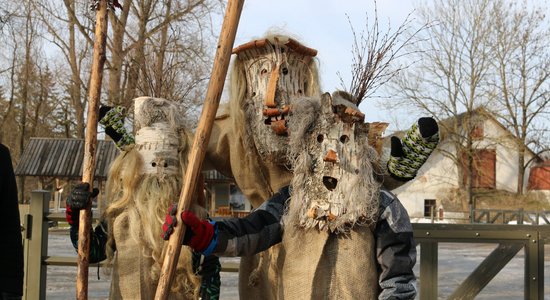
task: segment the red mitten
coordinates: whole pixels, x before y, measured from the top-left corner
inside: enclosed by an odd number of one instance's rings
[[[170,207],[168,213],[165,218],[165,221],[163,225],[163,232],[162,236],[164,240],[168,240],[170,236],[173,232],[174,228],[177,224],[176,211],[177,213],[177,204],[173,203]]]
[[[207,249],[211,242],[214,235],[214,228],[212,224],[205,220],[201,220],[194,215],[191,211],[184,211],[181,215],[182,220],[187,227],[183,241],[183,244],[189,246],[193,249],[199,252],[202,252]],[[169,208],[169,211],[165,218],[165,221],[163,225],[163,232],[162,236],[164,240],[168,240],[173,232],[174,228],[177,224],[177,217],[176,219],[177,208],[176,203]]]
[[[66,219],[68,223],[72,226],[78,226],[79,222],[79,214],[80,210],[74,210],[70,207],[72,206],[67,205],[66,208]]]
[[[184,245],[188,245],[193,249],[197,251],[202,252],[207,249],[211,242],[214,235],[214,228],[212,224],[206,220],[201,220],[194,215],[191,211],[184,211],[181,215],[182,221],[186,224],[187,228],[185,236],[183,242]]]
[[[181,218],[186,227],[185,234],[183,238],[183,244],[188,246],[199,252],[203,252],[210,244],[214,235],[214,226],[205,220],[201,220],[190,211],[185,211],[181,213]],[[178,209],[177,204],[173,204],[169,209],[163,224],[162,225],[162,238],[165,240],[169,240],[178,222],[176,218],[176,214]]]

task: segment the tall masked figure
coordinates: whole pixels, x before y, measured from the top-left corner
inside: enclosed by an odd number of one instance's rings
[[[160,234],[165,218],[165,212],[177,199],[182,189],[182,179],[186,168],[190,142],[190,137],[184,128],[179,109],[173,102],[161,98],[141,97],[135,100],[134,126],[135,130],[135,144],[124,146],[122,151],[112,164],[108,177],[106,194],[108,203],[103,218],[102,225],[97,227],[93,232],[91,247],[91,261],[100,261],[107,258],[108,264],[112,266],[112,281],[110,299],[153,299],[155,294],[167,246]],[[200,254],[195,254],[187,246],[181,250],[169,296],[170,299],[197,299],[202,292],[203,299],[210,299],[201,288],[201,274],[196,271],[201,260]],[[202,260],[204,264],[219,271],[219,261],[213,256]],[[193,200],[192,210],[201,218],[206,217],[205,210],[197,205],[198,197]],[[215,278],[202,278],[203,284],[219,289],[219,277]],[[76,219],[69,212],[67,216],[69,222]],[[69,210],[75,212],[74,205],[68,205]],[[77,198],[78,193],[73,192],[71,198]],[[203,191],[198,190],[196,195],[203,195]]]
[[[237,47],[232,51],[235,55],[230,76],[230,103],[217,118],[214,124],[206,158],[206,162],[225,175],[234,178],[239,188],[250,201],[255,209],[282,187],[288,185],[292,177],[286,151],[288,144],[288,134],[286,126],[290,109],[295,99],[305,96],[318,96],[320,92],[316,62],[314,58],[318,52],[286,36],[278,35],[271,35],[261,39],[255,40]],[[239,291],[242,299],[273,299],[276,294],[275,286],[278,271],[271,258],[276,255],[276,250],[270,251],[251,257],[242,257],[240,266]]]
[[[317,67],[314,58],[317,51],[302,45],[291,38],[279,35],[271,35],[263,39],[255,40],[237,47],[232,51],[235,55],[230,76],[230,103],[225,107],[221,107],[213,128],[207,154],[207,162],[222,173],[235,179],[236,183],[245,196],[251,201],[253,207],[257,207],[281,187],[289,183],[292,175],[289,169],[289,163],[286,159],[286,150],[288,143],[288,133],[286,127],[292,102],[296,99],[305,96],[320,96]]]
[[[109,224],[109,239],[107,243],[107,257],[113,264],[113,286],[112,293],[119,292],[120,299],[150,299],[154,296],[164,257],[166,245],[159,235],[164,219],[164,214],[180,193],[182,185],[182,175],[186,169],[190,140],[184,129],[180,113],[174,103],[163,99],[143,97],[135,99],[135,146],[126,151],[115,160],[110,170],[107,185],[107,197],[110,201],[105,214]],[[173,299],[192,298],[199,283],[198,279],[192,270],[190,249],[182,249],[177,266],[176,276],[172,288]]]

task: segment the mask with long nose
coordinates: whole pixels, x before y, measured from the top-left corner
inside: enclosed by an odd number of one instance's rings
[[[287,126],[292,103],[296,98],[318,94],[317,71],[312,60],[317,53],[315,49],[309,48],[290,38],[282,36],[275,36],[250,42],[233,49],[233,53],[237,54],[237,60],[242,66],[242,75],[246,77],[245,100],[243,104],[248,126],[247,130],[262,158],[280,163],[284,163],[285,152],[288,144],[287,139],[288,131]]]

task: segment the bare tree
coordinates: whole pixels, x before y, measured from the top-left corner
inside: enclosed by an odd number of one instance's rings
[[[195,102],[187,97],[189,90],[204,89],[200,84],[208,74],[212,55],[210,49],[210,15],[217,12],[221,2],[217,0],[141,0],[139,1],[122,1],[122,9],[109,12],[111,28],[108,40],[108,57],[106,63],[107,80],[105,80],[105,104],[120,105],[130,108],[133,97],[144,95],[163,97],[181,102]],[[78,136],[82,136],[85,105],[85,94],[89,79],[89,59],[92,42],[93,24],[86,1],[69,1],[41,0],[35,2],[41,13],[41,18],[48,29],[53,43],[60,49],[71,71],[70,76],[64,83],[75,111]],[[198,74],[193,77],[188,74]]]
[[[524,189],[525,173],[532,160],[526,161],[525,156],[529,146],[533,147],[539,153],[548,150],[548,146],[541,143],[542,140],[548,142],[548,136],[544,134],[544,122],[550,107],[550,28],[545,9],[541,7],[529,7],[524,3],[499,0],[492,3],[493,16],[492,21],[491,49],[494,56],[492,66],[494,74],[489,81],[492,96],[499,105],[499,110],[495,110],[500,120],[515,136],[517,140],[518,162],[517,193],[522,194]]]
[[[453,143],[455,150],[443,153],[455,162],[459,173],[467,176],[458,176],[458,186],[465,186],[469,204],[473,206],[472,189],[472,174],[474,154],[473,143],[470,133],[476,126],[475,109],[487,105],[486,88],[486,80],[491,57],[487,43],[489,32],[490,0],[435,0],[432,5],[418,8],[419,21],[424,24],[433,24],[419,35],[420,41],[415,44],[415,52],[406,59],[417,61],[414,65],[394,78],[391,83],[391,90],[397,97],[392,107],[399,106],[419,111],[424,115],[431,115],[438,120],[442,129]]]
[[[66,93],[72,107],[72,114],[68,115],[69,119],[75,119],[74,130],[69,127],[72,136],[83,138],[85,125],[84,114],[86,107],[86,91],[88,87],[91,50],[93,46],[93,39],[89,36],[93,31],[91,19],[85,18],[81,21],[76,16],[88,11],[88,6],[77,1],[64,0],[63,2],[57,1],[42,0],[32,2],[41,20],[41,24],[47,29],[49,36],[46,37],[60,52],[65,62],[66,72],[61,75],[59,84],[64,87]],[[66,12],[61,15],[60,12]]]
[[[1,29],[7,34],[2,36],[4,44],[9,51],[3,53],[6,59],[3,64],[10,63],[3,73],[2,84],[6,85],[5,94],[7,108],[2,117],[2,138],[11,149],[16,163],[30,138],[35,133],[41,131],[50,123],[46,120],[44,112],[48,110],[49,87],[42,85],[47,75],[41,74],[41,70],[46,70],[47,68],[41,58],[43,54],[40,36],[40,30],[35,17],[35,13],[31,1],[24,1],[21,6],[15,6],[9,23]],[[24,193],[25,189],[25,178],[18,178],[19,184],[20,200],[25,201]]]
[[[0,132],[0,142],[3,142],[4,138],[4,132],[17,132],[15,131],[5,130],[10,127],[8,121],[13,118],[13,113],[15,105],[15,95],[14,91],[15,87],[15,74],[17,59],[16,53],[18,52],[18,45],[16,41],[12,46],[13,48],[11,52],[10,65],[8,69],[9,71],[9,76],[7,79],[8,85],[10,89],[8,96],[3,93],[2,102],[7,102],[3,107],[4,112],[0,121],[0,128],[3,128]],[[3,99],[7,96],[9,99]]]
[[[203,95],[205,86],[201,84],[207,75],[211,62],[210,46],[213,42],[213,37],[210,31],[210,15],[216,12],[220,2],[209,0],[182,1],[178,0],[166,0],[161,2],[153,1],[142,1],[131,7],[131,11],[138,18],[132,22],[128,22],[125,26],[124,47],[120,49],[122,57],[126,58],[123,65],[112,68],[109,77],[114,79],[109,87],[110,94],[115,95],[118,88],[121,92],[119,100],[111,99],[127,106],[132,105],[128,101],[138,95],[150,95],[175,100],[181,102],[194,102],[188,97],[189,91],[200,87]],[[118,87],[113,82],[118,82]]]
[[[408,49],[413,49],[414,39],[418,33],[427,28],[427,24],[423,24],[417,29],[412,32],[412,21],[409,14],[403,23],[393,32],[389,22],[387,31],[382,32],[379,24],[377,4],[374,0],[374,21],[370,24],[368,12],[366,15],[365,27],[358,35],[348,17],[348,21],[350,25],[353,36],[353,41],[351,50],[352,56],[351,75],[351,81],[348,87],[339,73],[338,74],[342,89],[350,93],[356,100],[358,105],[365,99],[374,95],[379,88],[394,77],[401,71],[407,68],[411,64],[399,65],[395,65],[396,61],[403,57],[411,55],[405,48],[406,44]],[[404,34],[408,32],[408,37]]]

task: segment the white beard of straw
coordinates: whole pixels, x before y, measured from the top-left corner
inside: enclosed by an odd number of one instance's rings
[[[136,144],[119,155],[111,167],[108,180],[107,191],[110,202],[105,214],[110,221],[110,227],[108,257],[112,261],[115,247],[112,232],[114,219],[126,213],[128,222],[128,234],[140,246],[135,255],[152,258],[153,263],[149,274],[151,282],[155,283],[159,277],[165,254],[166,243],[160,236],[166,213],[170,205],[175,202],[182,188],[181,177],[187,166],[187,147],[190,141],[184,130],[180,112],[173,102],[161,98],[140,97],[135,100],[135,124],[137,131],[135,140]],[[200,282],[191,269],[191,259],[189,251],[183,251],[180,256],[171,290],[181,292],[190,295],[197,293]]]
[[[371,161],[376,158],[376,153],[367,143],[366,132],[362,132],[362,128],[356,128],[356,123],[344,123],[329,109],[322,113],[321,105],[329,105],[333,103],[327,100],[328,95],[323,95],[323,101],[327,103],[320,104],[318,100],[312,99],[299,101],[305,105],[293,106],[293,114],[289,127],[291,141],[290,146],[290,155],[294,159],[293,164],[294,176],[291,184],[292,188],[290,204],[284,220],[286,226],[298,226],[306,228],[315,228],[332,232],[347,232],[355,225],[369,225],[376,221],[378,209],[378,194],[380,186],[373,177],[373,169]],[[328,154],[332,152],[331,157],[327,158]]]

